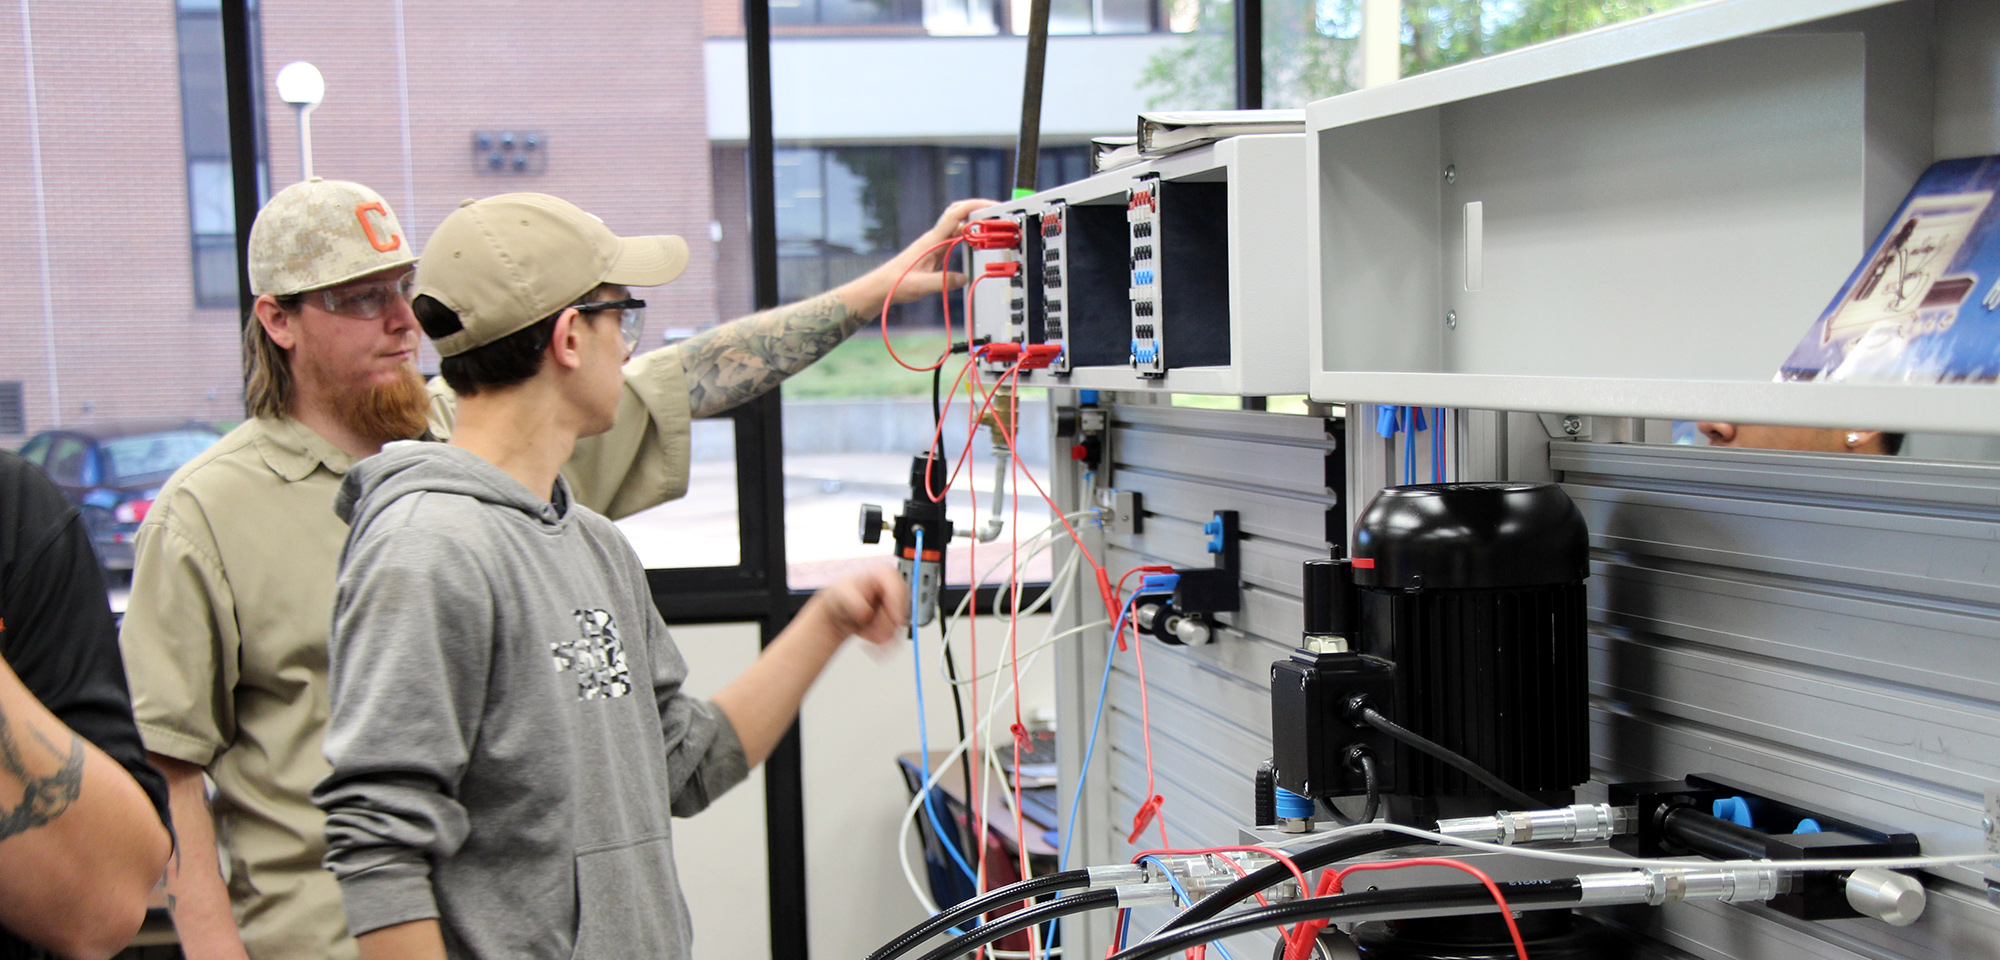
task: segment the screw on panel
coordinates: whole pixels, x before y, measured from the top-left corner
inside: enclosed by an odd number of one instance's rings
[[[1445,320],[1445,324],[1448,328],[1455,329],[1456,323],[1456,311],[1448,311]]]
[[[1449,165],[1445,168],[1444,175],[1444,179],[1448,184],[1455,183],[1456,177],[1456,170],[1455,165]]]
[[[1562,428],[1566,434],[1573,436],[1580,434],[1582,430],[1582,422],[1578,416],[1570,415],[1564,418],[1562,422]]]

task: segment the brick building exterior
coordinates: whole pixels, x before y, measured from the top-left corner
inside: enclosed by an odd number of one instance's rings
[[[647,343],[658,343],[663,330],[705,327],[718,317],[710,159],[702,67],[705,20],[702,5],[611,0],[553,8],[536,2],[259,3],[269,181],[276,188],[299,178],[295,109],[277,99],[271,78],[290,60],[309,60],[326,76],[327,98],[312,116],[316,175],[366,182],[389,199],[418,248],[438,221],[464,199],[523,189],[557,194],[600,216],[618,233],[675,233],[689,238],[694,260],[682,279],[649,294]],[[0,240],[0,445],[17,446],[28,434],[56,425],[163,416],[225,421],[241,417],[237,310],[197,307],[182,94],[177,18],[203,13],[201,0],[29,0],[0,8],[0,122],[15,135],[0,139],[0,216],[13,225]],[[474,141],[479,131],[516,136],[497,171]],[[538,144],[525,172],[511,168],[531,133]],[[21,397],[15,423],[5,414],[12,389]]]

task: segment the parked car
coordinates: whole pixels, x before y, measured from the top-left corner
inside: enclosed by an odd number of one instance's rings
[[[78,506],[101,566],[109,574],[131,570],[134,560],[133,536],[163,484],[177,468],[197,456],[222,435],[216,429],[202,423],[153,421],[96,424],[50,430],[35,435],[20,449],[22,455],[42,468],[70,502]]]

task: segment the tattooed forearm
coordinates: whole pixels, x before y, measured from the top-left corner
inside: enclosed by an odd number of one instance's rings
[[[798,303],[745,317],[706,331],[680,344],[680,355],[689,380],[693,416],[699,418],[717,415],[764,393],[823,356],[866,323],[869,318],[851,310],[837,293],[829,293]]]
[[[4,713],[0,713],[0,772],[19,782],[22,792],[19,804],[11,808],[4,806],[8,797],[0,794],[0,841],[48,823],[63,814],[80,794],[85,753],[82,740],[72,732],[67,752],[45,737],[38,728],[28,728],[33,740],[53,758],[64,758],[61,767],[48,775],[36,775],[31,772],[21,744],[16,739],[13,728]]]

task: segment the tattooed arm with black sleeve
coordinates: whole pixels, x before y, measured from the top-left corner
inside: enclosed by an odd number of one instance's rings
[[[157,772],[147,766],[132,718],[117,641],[103,587],[82,522],[45,477],[16,455],[0,452],[0,955],[10,954],[8,941],[16,936],[70,958],[106,958],[124,947],[143,920],[147,896],[162,875],[171,842],[163,818],[165,787]]]

